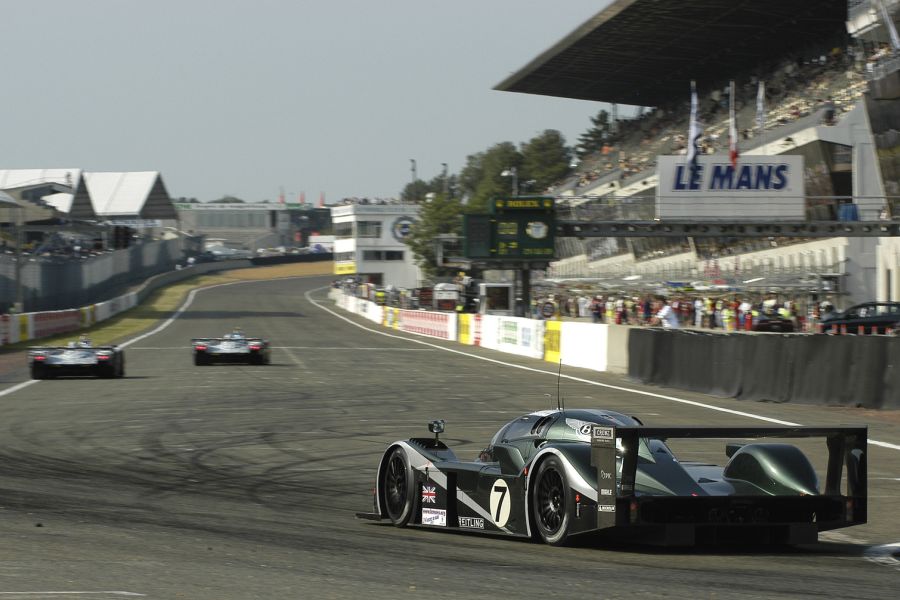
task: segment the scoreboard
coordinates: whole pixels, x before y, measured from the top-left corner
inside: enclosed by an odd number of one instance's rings
[[[553,260],[555,256],[555,218],[554,199],[550,197],[514,197],[494,200],[491,205],[491,213],[466,215],[464,223],[465,246],[466,256],[472,259],[531,260]]]

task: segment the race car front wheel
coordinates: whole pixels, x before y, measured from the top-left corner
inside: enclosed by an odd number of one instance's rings
[[[550,457],[541,462],[535,475],[532,503],[532,514],[536,532],[545,543],[553,545],[563,545],[567,542],[571,521],[569,495],[569,488],[564,469],[560,461],[554,457]]]
[[[400,448],[395,448],[390,455],[382,474],[381,487],[383,494],[385,511],[393,524],[399,526],[406,526],[412,517],[414,504],[413,487],[413,477],[404,451]]]

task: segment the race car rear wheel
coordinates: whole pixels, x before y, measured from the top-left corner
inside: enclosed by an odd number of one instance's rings
[[[411,520],[414,504],[413,487],[413,477],[404,451],[400,448],[395,448],[388,458],[382,477],[381,486],[383,493],[385,511],[393,524],[401,527],[406,525]]]
[[[194,365],[199,366],[208,365],[209,361],[207,357],[202,355],[198,353],[194,355]]]
[[[32,379],[38,379],[36,380],[44,379],[48,378],[46,371],[44,368],[34,365],[31,368],[31,375]]]
[[[567,541],[571,522],[570,507],[570,492],[564,469],[560,461],[554,457],[550,457],[541,462],[535,475],[532,502],[532,514],[536,532],[545,543],[553,545],[564,545]]]

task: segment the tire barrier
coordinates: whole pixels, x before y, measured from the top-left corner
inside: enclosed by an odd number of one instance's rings
[[[635,328],[630,331],[628,349],[628,375],[637,381],[726,397],[748,400],[848,406],[874,409],[900,408],[900,336],[851,336],[776,334],[727,334]]]

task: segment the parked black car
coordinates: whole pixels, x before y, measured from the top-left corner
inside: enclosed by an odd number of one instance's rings
[[[877,333],[884,334],[889,330],[900,329],[900,302],[868,302],[852,306],[828,318],[822,320],[822,324],[826,333],[833,330],[839,331],[842,326],[846,326],[847,333],[858,333],[861,325],[865,334]]]

